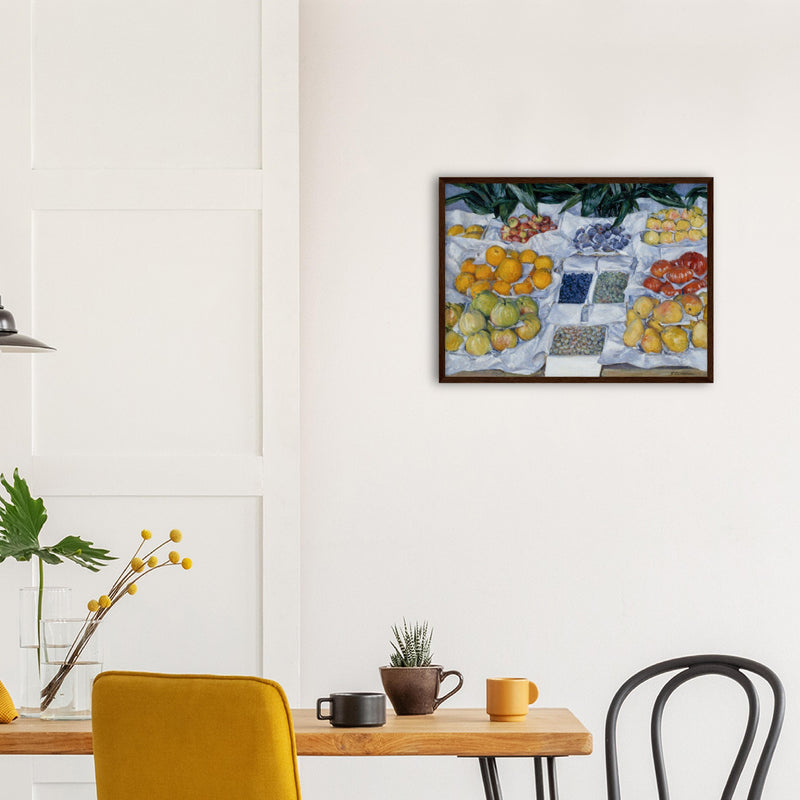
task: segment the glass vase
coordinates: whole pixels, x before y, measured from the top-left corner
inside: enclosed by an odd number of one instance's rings
[[[100,622],[83,618],[42,619],[40,634],[42,660],[41,683],[41,718],[47,720],[90,719],[92,683],[102,669],[102,658]]]
[[[69,617],[70,613],[71,589],[64,587],[43,587],[41,598],[41,614],[39,614],[39,587],[33,586],[20,589],[19,600],[20,689],[17,701],[19,714],[23,717],[36,717],[40,716],[41,662],[39,632],[39,618]]]

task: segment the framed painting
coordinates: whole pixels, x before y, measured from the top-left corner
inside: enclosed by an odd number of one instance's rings
[[[439,382],[668,382],[713,382],[713,178],[439,178]]]

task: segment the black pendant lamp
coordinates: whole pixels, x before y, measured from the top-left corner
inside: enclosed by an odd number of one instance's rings
[[[0,299],[0,352],[21,353],[31,352],[30,353],[54,351],[55,349],[31,337],[18,333],[13,315],[3,307]]]

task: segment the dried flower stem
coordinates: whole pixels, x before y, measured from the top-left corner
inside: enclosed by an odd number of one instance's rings
[[[41,711],[46,710],[51,704],[73,666],[78,663],[78,659],[97,628],[99,623],[116,603],[123,597],[138,580],[158,569],[170,566],[183,566],[186,570],[191,567],[190,559],[173,561],[167,560],[152,567],[148,565],[148,559],[165,546],[175,541],[180,541],[180,532],[172,531],[169,538],[149,551],[142,560],[142,565],[137,569],[132,568],[134,562],[145,543],[146,539],[143,531],[143,540],[105,597],[108,601],[106,605],[100,604],[94,611],[90,610],[86,617],[80,630],[56,673],[41,692]],[[176,539],[172,534],[178,534]]]

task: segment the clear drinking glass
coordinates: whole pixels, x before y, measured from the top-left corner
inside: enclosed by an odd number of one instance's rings
[[[91,695],[93,679],[102,671],[102,656],[100,623],[82,618],[65,619],[43,619],[41,625],[42,670],[41,674],[42,704],[41,718],[50,720],[63,719],[91,719]]]
[[[20,589],[19,600],[20,687],[18,703],[21,717],[38,717],[40,713],[40,700],[39,696],[41,688],[40,675],[41,664],[39,642],[39,618],[70,617],[71,590],[66,587],[44,587],[42,591],[42,612],[38,615],[39,597],[39,588],[34,586]]]

